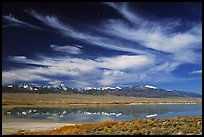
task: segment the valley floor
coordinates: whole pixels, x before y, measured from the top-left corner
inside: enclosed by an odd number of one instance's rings
[[[136,104],[161,104],[165,103],[169,104],[173,103],[178,104],[190,104],[197,103],[202,104],[202,99],[196,98],[141,98],[137,97],[115,96],[96,96],[92,95],[70,94],[39,94],[17,93],[2,93],[2,134],[202,134],[202,116],[194,116],[173,118],[159,119],[135,120],[121,122],[113,121],[109,121],[100,123],[84,124],[69,123],[63,122],[39,121],[27,119],[15,119],[9,118],[5,116],[6,111],[15,107],[79,107],[92,107],[98,105],[107,105],[105,106],[125,104],[127,105]],[[77,124],[75,125],[69,125],[70,124]],[[69,126],[64,126],[68,124]]]
[[[202,98],[153,98],[133,97],[123,96],[99,95],[96,96],[92,95],[72,94],[39,94],[19,93],[2,93],[2,105],[27,105],[38,106],[42,105],[44,106],[46,105],[51,106],[49,105],[56,106],[75,106],[80,105],[102,104],[106,105],[115,104],[149,104],[172,103],[176,103],[176,104],[180,103],[185,104],[198,103],[202,103]]]

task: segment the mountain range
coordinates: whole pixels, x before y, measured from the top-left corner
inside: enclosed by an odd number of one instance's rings
[[[70,88],[63,84],[61,84],[57,86],[43,86],[31,84],[20,84],[18,85],[12,85],[2,86],[2,91],[5,92],[15,92],[38,93],[42,94],[51,93],[70,94],[78,93],[79,94],[101,95],[106,95],[125,96],[143,97],[150,98],[159,98],[178,97],[189,97],[202,98],[202,95],[201,95],[197,93],[188,92],[176,90],[170,90],[159,88],[152,86],[148,85],[144,86],[142,85],[138,86],[134,86],[120,87],[119,86],[113,87],[106,87],[94,88],[90,87],[82,88],[76,89],[78,88]]]

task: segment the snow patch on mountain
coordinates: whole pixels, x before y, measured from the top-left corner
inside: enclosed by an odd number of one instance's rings
[[[64,84],[60,84],[60,87],[64,90],[68,90],[66,86]]]
[[[144,87],[149,88],[156,89],[158,88],[153,86],[147,85]]]
[[[122,89],[122,88],[118,86],[116,87],[114,88],[116,89]]]
[[[8,85],[8,87],[12,88],[14,86],[12,85]]]
[[[93,88],[91,87],[85,87],[84,90],[91,90]]]

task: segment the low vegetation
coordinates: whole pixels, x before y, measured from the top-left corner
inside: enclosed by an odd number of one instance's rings
[[[146,119],[141,119],[126,121],[108,121],[99,123],[83,124],[68,126],[61,127],[61,128],[49,131],[40,131],[36,132],[32,131],[19,131],[15,134],[20,135],[202,135],[202,116],[184,116],[186,117],[166,118],[156,119],[152,118]]]
[[[198,98],[152,98],[134,97],[120,96],[104,95],[95,95],[97,96],[92,95],[72,94],[65,94],[67,95],[61,94],[56,94],[52,93],[48,94],[39,94],[19,93],[2,93],[2,105],[33,105],[37,106],[42,105],[77,105],[96,104],[124,104],[139,103],[144,104],[153,103],[202,103],[202,99]]]
[[[133,135],[147,135],[145,134],[152,135],[184,134],[182,135],[191,134],[202,134],[202,116],[197,116],[193,117],[189,116],[187,117],[170,118],[162,119],[153,119],[133,120],[120,122],[116,121],[109,121],[98,123],[77,124],[72,126],[65,126],[54,130],[48,131],[19,131],[15,134],[22,135],[28,135],[32,134],[37,135],[68,135],[83,134],[100,135],[106,134],[115,135],[124,135],[128,134]],[[100,95],[96,95],[68,94],[56,94],[52,93],[48,94],[40,94],[18,93],[2,93],[2,120],[7,119],[8,118],[4,115],[6,111],[15,107],[44,107],[42,106],[57,107],[90,107],[97,106],[98,104],[110,106],[114,105],[127,104],[146,104],[169,103],[202,103],[202,99],[198,98],[154,98],[132,97],[122,96]]]

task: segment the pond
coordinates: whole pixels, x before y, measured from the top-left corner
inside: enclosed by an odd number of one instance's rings
[[[109,120],[115,120],[119,121],[137,119],[152,118],[165,118],[181,116],[195,116],[202,115],[202,104],[141,104],[139,105],[129,105],[107,106],[101,106],[99,105],[95,107],[89,108],[29,108],[19,107],[13,108],[13,109],[6,112],[6,115],[17,118],[42,119],[44,119],[54,121],[80,122],[99,122]]]

